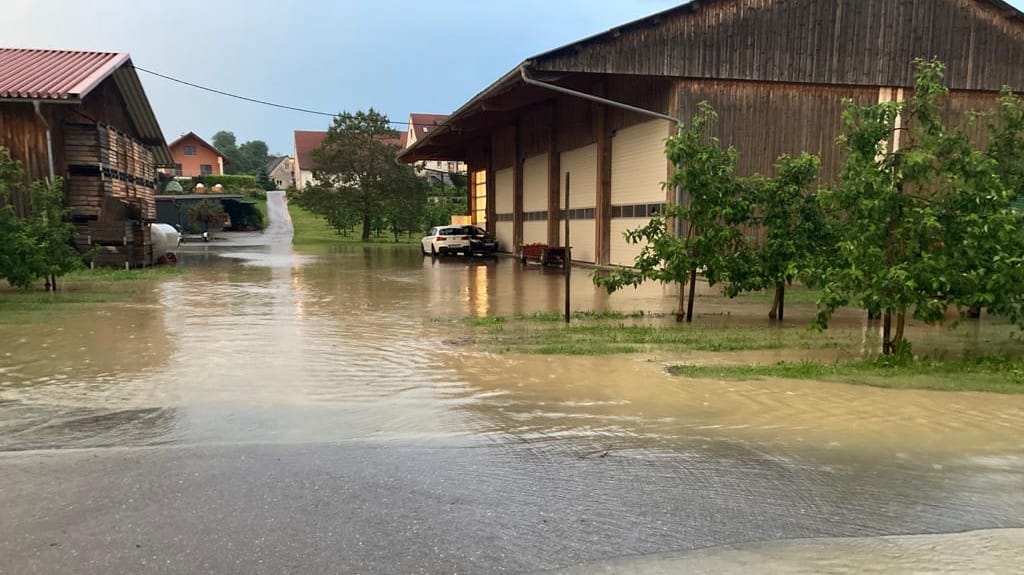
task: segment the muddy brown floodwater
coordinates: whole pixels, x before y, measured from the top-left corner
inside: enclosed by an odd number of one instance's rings
[[[191,246],[181,259],[190,274],[152,284],[135,303],[96,306],[43,325],[0,325],[0,468],[31,483],[26,458],[133,450],[235,450],[347,445],[367,441],[381,450],[423,444],[455,454],[422,460],[431,474],[460,471],[459,496],[510,510],[498,523],[519,540],[521,553],[435,564],[439,570],[480,572],[584,566],[580,572],[739,572],[759,564],[774,572],[862,572],[869,563],[876,571],[1019,572],[1024,547],[1024,507],[1024,396],[887,390],[836,384],[771,380],[748,382],[682,379],[665,375],[666,356],[567,357],[495,355],[470,346],[445,345],[466,336],[460,324],[435,319],[555,311],[562,303],[562,276],[504,259],[495,261],[433,260],[408,249],[353,247],[299,251],[284,241],[266,244]],[[577,309],[671,312],[674,294],[656,285],[611,296],[593,287],[585,271],[572,279]],[[763,305],[727,305],[706,299],[706,321],[760,322]],[[590,512],[591,522],[549,534],[520,522],[548,507],[562,518]],[[7,541],[5,548],[15,567],[53,567],[32,544]],[[952,336],[917,326],[917,340],[984,341],[984,333]],[[0,486],[0,504],[32,497],[31,485]],[[790,321],[807,321],[813,313],[810,306],[789,305]],[[383,556],[367,559],[363,571],[389,572]],[[861,330],[853,314],[839,317],[838,329]],[[37,523],[31,512],[19,519],[19,534]],[[451,549],[456,555],[475,539],[470,531]],[[14,537],[15,527],[0,520],[0,536]],[[719,362],[736,356],[706,354],[696,359]],[[400,475],[415,483],[418,470]]]

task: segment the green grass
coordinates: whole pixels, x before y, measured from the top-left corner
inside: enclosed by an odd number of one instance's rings
[[[379,238],[374,237],[368,242],[361,242],[357,231],[348,236],[341,235],[328,225],[325,219],[289,202],[288,209],[291,216],[294,229],[293,244],[303,246],[340,244],[405,247],[418,246],[420,238],[415,236],[410,238],[405,235],[401,236],[399,242],[394,242],[391,234],[385,233]]]
[[[585,313],[574,315],[573,323],[566,325],[561,323],[562,315],[545,313],[517,317],[511,320],[502,317],[470,318],[463,322],[476,332],[476,341],[487,349],[498,352],[555,355],[608,355],[658,351],[675,352],[701,351],[716,352],[788,349],[840,349],[854,345],[857,334],[850,332],[817,333],[802,327],[703,327],[683,324],[647,325],[642,322],[643,314]]]
[[[676,375],[688,377],[742,380],[773,378],[827,381],[896,389],[921,389],[947,391],[977,391],[1001,393],[1024,393],[1024,357],[984,357],[940,360],[919,358],[903,360],[881,358],[831,363],[805,362],[782,362],[771,365],[705,366],[685,365],[673,366],[669,371]]]
[[[821,295],[820,290],[814,290],[798,287],[791,287],[786,289],[785,300],[786,306],[801,304],[816,305]],[[774,299],[774,290],[769,291],[749,292],[740,294],[732,301],[741,302],[759,303],[762,302],[770,306]],[[716,294],[712,296],[707,295],[697,296],[707,298],[722,299],[721,294]]]
[[[85,269],[73,272],[58,280],[58,284],[63,283],[81,283],[85,282],[104,283],[134,281],[152,281],[180,276],[186,273],[185,269],[171,266],[160,266],[151,268],[127,270],[123,269],[107,268]]]

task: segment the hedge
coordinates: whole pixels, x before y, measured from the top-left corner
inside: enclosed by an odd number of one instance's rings
[[[262,188],[255,177],[250,175],[209,175],[205,176],[193,177],[191,182],[193,189],[197,184],[202,183],[209,191],[215,184],[221,184],[226,191],[240,191],[257,190]]]

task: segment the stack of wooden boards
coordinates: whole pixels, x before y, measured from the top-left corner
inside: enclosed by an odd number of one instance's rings
[[[76,229],[76,245],[84,252],[93,254],[95,264],[131,267],[145,266],[152,264],[152,251],[148,224],[156,219],[155,197],[156,173],[152,152],[141,143],[111,127],[103,124],[69,124],[64,125],[65,162],[68,167],[68,199]]]

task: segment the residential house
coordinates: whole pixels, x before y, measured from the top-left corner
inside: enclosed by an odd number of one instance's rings
[[[51,50],[0,49],[0,145],[9,149],[13,157],[22,163],[28,180],[62,177],[76,232],[75,246],[91,254],[96,265],[145,266],[153,262],[149,225],[155,218],[156,168],[173,164],[168,146],[128,53]],[[22,214],[28,210],[28,197],[12,197],[14,208]]]
[[[292,186],[294,182],[294,158],[290,156],[284,156],[280,157],[271,157],[268,162],[267,169],[268,178],[273,182],[279,190],[284,190]]]
[[[672,169],[664,154],[664,141],[707,100],[720,114],[713,134],[739,152],[738,174],[772,174],[777,157],[807,151],[821,155],[823,181],[834,181],[842,162],[836,144],[845,100],[866,104],[905,99],[915,79],[914,59],[937,57],[947,65],[946,81],[950,89],[946,113],[960,116],[965,109],[993,107],[1001,87],[1024,88],[1024,15],[1001,0],[702,0],[688,3],[529,58],[493,82],[438,125],[417,136],[400,157],[406,162],[466,161],[470,169],[469,201],[475,224],[484,225],[510,250],[532,242],[560,245],[563,213],[570,218],[574,260],[602,265],[632,265],[642,246],[626,242],[623,233],[641,226],[668,202],[685,201],[685,192],[663,187]],[[568,212],[563,212],[565,192],[569,197]]]
[[[432,184],[451,184],[451,173],[464,174],[466,170],[465,163],[460,161],[432,160],[425,160],[418,163],[417,173],[428,180]],[[408,126],[401,144],[403,149],[413,145],[418,141],[422,139],[435,127],[447,120],[447,115],[414,113],[409,116]]]
[[[319,147],[327,135],[327,131],[294,131],[295,151],[293,169],[293,179],[295,187],[300,190],[316,182],[313,176],[314,165],[313,158],[313,151]]]
[[[314,169],[313,151],[320,147],[327,135],[327,131],[295,131],[295,153],[293,169],[295,188],[302,189],[309,185],[316,183],[313,173]],[[385,138],[381,140],[391,145],[399,152],[402,148],[402,139],[400,135],[393,138]]]
[[[216,148],[193,132],[188,132],[169,144],[169,148],[174,159],[174,175],[180,177],[192,177],[224,174],[224,166],[230,163],[227,157]]]

